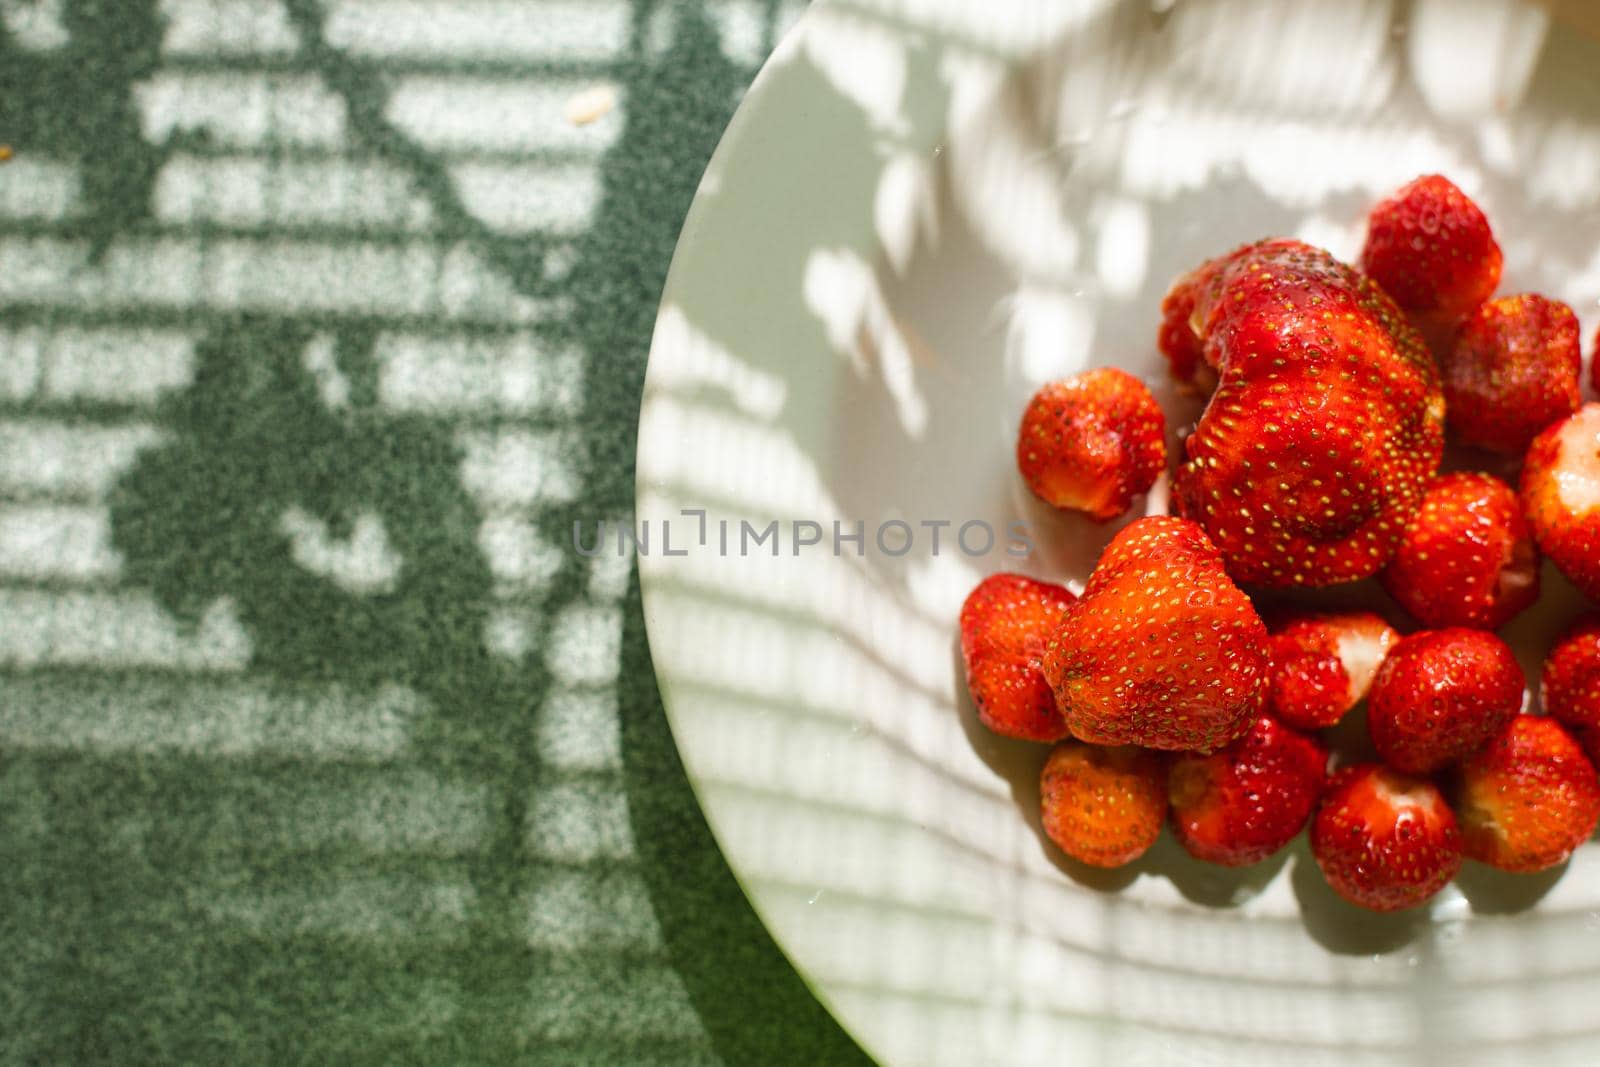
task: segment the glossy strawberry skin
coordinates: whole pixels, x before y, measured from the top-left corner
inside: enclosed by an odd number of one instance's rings
[[[1122,529],[1105,549],[1078,602],[1068,607],[1044,654],[1044,668],[1071,733],[1082,740],[1109,745],[1133,744],[1167,750],[1214,751],[1243,734],[1263,704],[1268,676],[1267,633],[1248,598],[1229,580],[1216,550],[1197,525],[1178,518],[1159,516],[1139,520]]]
[[[1593,601],[1600,602],[1600,404],[1589,403],[1568,418],[1550,426],[1536,437],[1525,456],[1520,486],[1521,504],[1539,548],[1576,587]]]
[[[1053,748],[1041,774],[1041,818],[1047,836],[1069,855],[1089,865],[1106,868],[1125,865],[1142,855],[1158,838],[1167,810],[1166,769],[1160,754],[1129,746],[1109,748],[1068,740]]]
[[[968,686],[982,722],[997,734],[1029,741],[1052,742],[1067,736],[1067,728],[1039,664],[1051,633],[1075,596],[1063,587],[1016,574],[998,573],[985,578],[967,597],[960,615],[961,644]]]
[[[1416,179],[1374,207],[1369,216],[1366,242],[1362,257],[1362,270],[1386,291],[1401,308],[1432,333],[1448,330],[1492,295],[1502,277],[1503,257],[1484,212],[1463,192],[1443,176],[1429,175]]]
[[[1276,627],[1271,640],[1271,674],[1267,710],[1288,725],[1307,731],[1333,726],[1366,695],[1380,665],[1401,636],[1380,617],[1367,611],[1335,614],[1309,614],[1287,620]]]
[[[1485,748],[1462,764],[1457,773],[1456,794],[1466,856],[1505,871],[1534,872],[1561,864],[1593,833],[1600,816],[1600,779],[1579,742],[1554,719],[1524,715],[1514,718]]]
[[[1403,639],[1389,654],[1375,679],[1368,703],[1368,726],[1372,741],[1384,762],[1405,774],[1430,774],[1482,747],[1521,710],[1525,686],[1524,674],[1508,644],[1490,632],[1463,628],[1419,632]]]
[[[1414,329],[1376,286],[1319,249],[1295,241],[1273,240],[1236,251],[1178,282],[1161,336],[1175,370],[1189,357],[1176,316],[1187,306],[1192,342],[1219,380],[1173,481],[1173,510],[1199,523],[1221,551],[1230,574],[1239,582],[1268,587],[1335,584],[1373,575],[1386,563],[1442,456],[1444,407],[1434,362]]]
[[[1043,386],[1031,400],[1022,419],[1016,451],[1018,468],[1033,494],[1054,506],[1082,511],[1097,521],[1106,522],[1126,512],[1135,496],[1148,490],[1166,466],[1165,418],[1156,400],[1142,381],[1117,368],[1099,368]]]
[[[1379,581],[1405,609],[1430,628],[1459,626],[1497,629],[1537,600],[1540,588],[1539,571],[1540,557],[1515,490],[1488,474],[1459,472],[1445,475],[1434,481]]]
[[[1571,728],[1582,730],[1600,730],[1600,613],[1591,613],[1577,619],[1556,640],[1544,662],[1541,683],[1541,698],[1546,713]]]
[[[1462,864],[1461,838],[1455,817],[1440,791],[1428,780],[1410,777],[1378,764],[1359,764],[1342,769],[1330,778],[1309,832],[1313,856],[1333,890],[1352,903],[1370,910],[1385,912],[1417,906],[1431,898],[1453,879]]]
[[[1581,404],[1580,380],[1582,360],[1578,318],[1569,306],[1531,293],[1487,301],[1466,318],[1443,358],[1441,372],[1449,428],[1459,442],[1506,455],[1522,455],[1535,436],[1547,426],[1573,413]]]
[[[1174,834],[1187,851],[1200,860],[1225,866],[1244,866],[1265,860],[1293,839],[1307,823],[1322,791],[1328,754],[1323,744],[1262,714],[1243,737],[1211,755],[1187,753],[1175,757],[1169,768],[1168,786]]]

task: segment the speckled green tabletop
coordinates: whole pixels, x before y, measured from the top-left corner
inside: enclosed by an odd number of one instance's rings
[[[630,514],[638,401],[655,307],[679,227],[704,165],[756,68],[798,7],[763,0],[0,0],[0,269],[0,1063],[864,1064],[762,931],[708,835],[663,719],[628,561],[572,551],[572,524]]]

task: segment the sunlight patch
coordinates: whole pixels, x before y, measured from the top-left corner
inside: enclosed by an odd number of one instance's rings
[[[361,595],[392,593],[398,586],[404,561],[392,548],[382,518],[372,512],[363,512],[355,519],[348,537],[339,540],[331,536],[326,522],[311,515],[297,506],[290,506],[279,521],[279,531],[290,539],[292,556],[296,563],[311,573],[330,580],[349,592]]]

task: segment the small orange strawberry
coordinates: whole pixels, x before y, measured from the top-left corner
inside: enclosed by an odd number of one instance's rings
[[[1041,779],[1041,813],[1045,832],[1065,853],[1089,865],[1108,868],[1125,865],[1142,855],[1158,837],[1167,812],[1166,770],[1158,753],[1129,746],[1109,748],[1067,740],[1053,749],[1044,766]]]
[[[1148,490],[1166,465],[1165,418],[1155,398],[1140,380],[1118,368],[1099,368],[1044,385],[1033,397],[1022,419],[1016,451],[1018,467],[1029,488],[1043,501],[1058,507],[1083,511],[1097,521],[1106,522],[1126,512],[1135,496]]]

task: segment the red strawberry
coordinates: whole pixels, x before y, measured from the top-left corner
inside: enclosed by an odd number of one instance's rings
[[[1382,661],[1401,636],[1380,617],[1367,612],[1339,614],[1315,614],[1298,617],[1280,626],[1271,641],[1272,670],[1267,709],[1287,724],[1309,731],[1334,725],[1366,695]]]
[[[1514,718],[1482,751],[1463,763],[1458,772],[1458,804],[1466,856],[1506,871],[1529,872],[1543,870],[1561,863],[1593,833],[1600,818],[1600,778],[1576,739],[1553,719],[1525,715]]]
[[[1431,898],[1453,878],[1462,864],[1462,846],[1456,820],[1439,789],[1425,779],[1413,778],[1377,764],[1362,764],[1344,768],[1331,778],[1310,828],[1311,851],[1330,886],[1347,901],[1375,911],[1389,911],[1416,906]]]
[[[1166,466],[1165,419],[1157,402],[1143,382],[1118,368],[1099,368],[1043,386],[1032,399],[1022,419],[1016,451],[1018,467],[1029,488],[1044,501],[1058,507],[1082,510],[1097,521],[1106,522],[1126,512],[1134,496],[1148,490]]]
[[[985,578],[967,597],[960,615],[961,641],[968,686],[983,724],[1000,734],[1025,740],[1051,742],[1067,736],[1067,728],[1040,667],[1040,659],[1052,631],[1076,596],[1061,586],[1015,574],[997,573]]]
[[[1181,280],[1171,296],[1162,340],[1176,373],[1196,347],[1220,382],[1186,447],[1187,459],[1173,479],[1173,508],[1207,530],[1235,580],[1267,586],[1324,585],[1371,576],[1387,561],[1437,467],[1443,448],[1443,404],[1434,363],[1415,331],[1378,287],[1318,248],[1279,239],[1236,251]],[[1177,316],[1189,305],[1190,337],[1184,338]]]
[[[1592,613],[1579,618],[1564,631],[1550,651],[1543,665],[1541,691],[1544,709],[1551,716],[1572,728],[1594,730],[1600,727],[1600,614]]]
[[[1096,744],[1136,744],[1159,749],[1214,751],[1243,734],[1263,704],[1267,679],[1266,631],[1248,598],[1229,580],[1217,551],[1198,526],[1182,519],[1162,516],[1140,519],[1121,530],[1105,549],[1079,601],[1067,609],[1045,652],[1042,665],[1073,735]]]
[[[1319,742],[1262,714],[1243,737],[1212,755],[1182,754],[1169,767],[1168,786],[1174,832],[1185,849],[1198,859],[1226,866],[1242,866],[1263,860],[1283,847],[1305,826],[1322,791],[1328,752]]]
[[[1372,209],[1362,263],[1363,270],[1393,298],[1399,306],[1431,332],[1446,331],[1490,297],[1499,283],[1504,259],[1483,211],[1452,182],[1436,174],[1412,181]]]
[[[1569,305],[1532,294],[1505,297],[1482,304],[1464,322],[1442,361],[1441,373],[1449,427],[1460,442],[1503,454],[1520,456],[1540,430],[1577,410],[1581,403],[1580,377],[1582,360],[1578,320]]]
[[[1592,600],[1600,601],[1600,404],[1589,403],[1568,418],[1547,428],[1534,440],[1525,457],[1520,489],[1522,506],[1539,547],[1568,579]]]
[[[1501,480],[1481,473],[1451,473],[1433,482],[1394,556],[1379,577],[1385,589],[1409,612],[1429,627],[1463,626],[1496,629],[1538,599],[1540,557],[1515,492]]]
[[[1130,746],[1108,748],[1067,740],[1052,749],[1041,775],[1041,817],[1046,834],[1070,856],[1096,867],[1117,867],[1130,862],[1145,852],[1159,835],[1167,810],[1166,772],[1159,754]]]
[[[1408,773],[1427,775],[1481,748],[1521,710],[1525,684],[1523,672],[1508,644],[1490,632],[1461,627],[1416,633],[1402,640],[1391,652],[1378,671],[1368,703],[1368,728],[1380,757],[1395,769]]]

